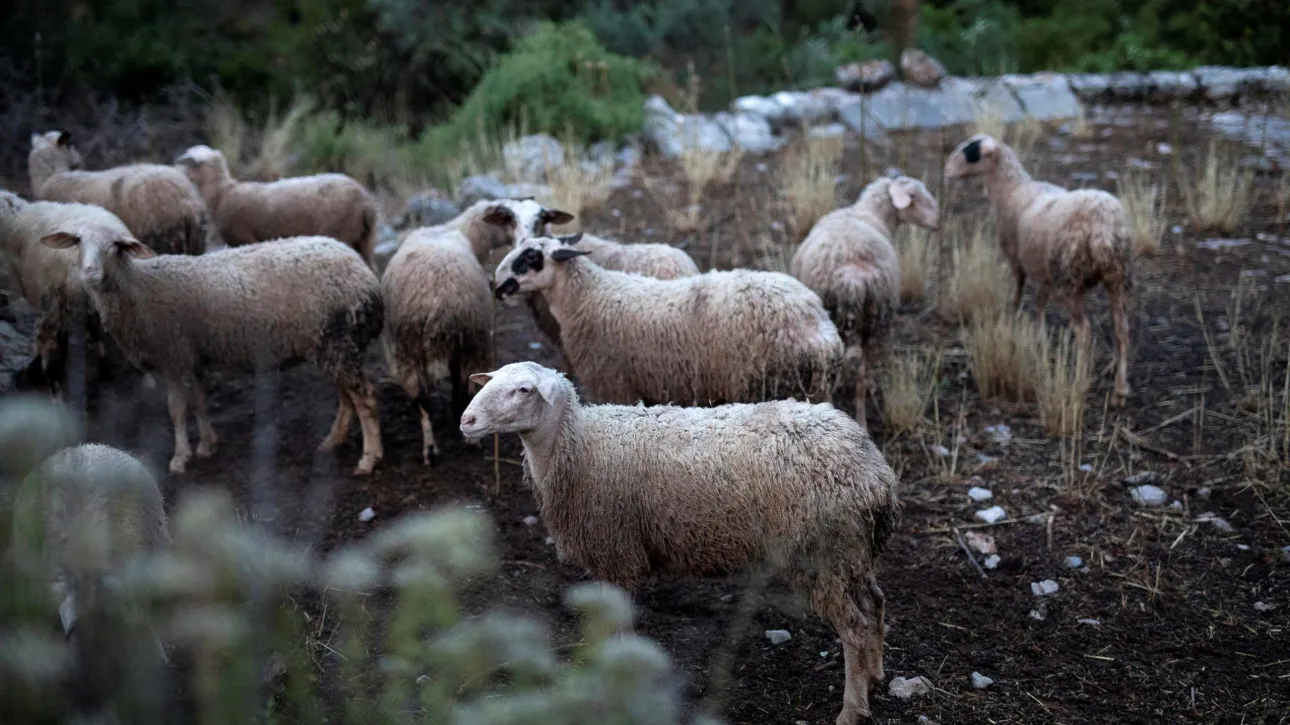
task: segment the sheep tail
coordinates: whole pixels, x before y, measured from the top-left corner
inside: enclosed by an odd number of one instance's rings
[[[889,326],[894,311],[890,295],[886,293],[883,276],[877,268],[868,266],[846,265],[835,270],[835,284],[829,285],[832,291],[824,302],[842,337],[850,345],[857,343],[866,348],[873,339],[881,339]]]

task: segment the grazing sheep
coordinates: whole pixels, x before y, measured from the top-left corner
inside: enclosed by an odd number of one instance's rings
[[[639,274],[665,280],[697,275],[701,272],[693,259],[682,250],[667,244],[655,243],[630,244],[581,233],[556,238],[576,249],[588,251],[588,259],[605,269]],[[538,327],[554,344],[560,345],[560,325],[551,314],[545,298],[539,295],[529,295],[528,302]],[[548,236],[544,232],[532,236]]]
[[[471,240],[462,232],[449,226],[422,227],[409,233],[387,266],[380,282],[385,305],[385,351],[391,374],[419,408],[423,437],[423,460],[428,466],[438,454],[430,418],[430,387],[446,374],[451,380],[454,417],[460,415],[467,402],[467,376],[472,372],[492,367],[493,302],[488,277],[475,255]]]
[[[376,200],[359,182],[344,174],[330,173],[288,178],[270,182],[239,181],[233,178],[222,153],[208,146],[198,145],[190,148],[175,160],[200,192],[225,243],[234,247],[264,241],[303,236],[327,236],[352,246],[371,266],[377,233],[378,213]]]
[[[1014,306],[1019,307],[1027,276],[1038,282],[1037,313],[1042,321],[1050,296],[1055,294],[1070,315],[1081,345],[1090,343],[1091,326],[1084,314],[1083,298],[1087,290],[1101,283],[1108,290],[1117,346],[1113,406],[1122,406],[1130,392],[1127,376],[1129,328],[1126,305],[1132,290],[1132,232],[1124,209],[1118,198],[1102,190],[1084,189],[1071,191],[1053,184],[1032,179],[1010,147],[985,134],[978,134],[961,143],[948,157],[944,173],[947,180],[982,175],[993,204],[1001,249],[1012,266],[1016,280]]]
[[[208,237],[213,235],[207,208],[197,190],[184,174],[171,166],[155,164],[132,164],[99,171],[72,170],[81,164],[79,152],[72,146],[69,133],[63,131],[50,131],[43,134],[32,134],[28,164],[33,197],[41,200],[97,204],[117,215],[141,242],[163,254],[202,254],[208,246]]]
[[[64,380],[68,341],[73,326],[86,331],[86,349],[105,355],[104,335],[98,320],[75,273],[77,261],[75,252],[50,249],[39,242],[44,236],[62,227],[75,227],[86,224],[97,224],[112,229],[119,235],[130,237],[130,230],[113,214],[98,205],[43,201],[29,202],[10,192],[0,191],[0,266],[4,271],[3,276],[38,313],[35,342],[36,356],[28,373],[49,376],[51,384]]]
[[[513,306],[517,296],[541,291],[559,325],[567,359],[591,397],[600,402],[709,404],[754,401],[797,392],[813,400],[827,399],[845,349],[817,294],[787,274],[746,270],[719,271],[673,280],[660,280],[635,274],[606,270],[580,257],[590,254],[551,238],[535,238],[520,243],[503,258],[496,271],[495,295]]]
[[[871,385],[871,367],[877,359],[889,330],[891,316],[899,301],[901,271],[899,257],[891,239],[900,223],[911,222],[930,229],[936,229],[940,221],[937,202],[921,181],[907,176],[880,178],[869,184],[853,205],[832,211],[818,220],[793,256],[789,271],[819,295],[847,346],[847,358],[854,366],[856,417],[861,426],[867,428],[865,404]]]
[[[582,405],[572,384],[559,373],[531,362],[520,362],[471,377],[484,385],[461,418],[461,432],[474,438],[493,433],[519,433],[524,447],[524,470],[561,561],[582,565],[594,576],[627,589],[649,572],[719,575],[756,567],[782,576],[836,627],[844,647],[845,694],[837,725],[850,725],[869,714],[869,685],[883,680],[884,596],[875,577],[875,561],[896,526],[897,477],[859,424],[831,405],[784,401],[703,408]]]
[[[200,432],[197,456],[211,456],[218,440],[207,415],[200,374],[208,366],[262,370],[303,361],[315,363],[341,390],[336,421],[319,450],[332,450],[345,439],[356,411],[362,428],[363,452],[354,473],[369,474],[383,455],[375,395],[362,369],[364,351],[380,334],[384,316],[379,280],[354,250],[327,237],[303,237],[226,249],[195,257],[176,255],[156,256],[151,249],[113,229],[95,224],[63,229],[41,239],[53,249],[79,248],[79,271],[105,327],[134,365],[156,372],[167,383],[168,407],[174,428],[175,450],[168,467],[172,473],[183,473],[191,455],[187,426],[188,404],[194,404]]]

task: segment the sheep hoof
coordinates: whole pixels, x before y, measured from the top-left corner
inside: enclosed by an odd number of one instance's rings
[[[423,449],[423,463],[425,466],[432,467],[436,465],[439,453],[436,445],[435,447]]]
[[[177,455],[171,458],[169,465],[169,472],[173,474],[185,474],[188,457],[184,456],[182,457]]]
[[[380,458],[363,456],[353,472],[355,476],[366,476],[371,474]]]
[[[857,725],[857,723],[867,723],[871,722],[871,716],[868,708],[849,708],[845,707],[836,719],[836,725]]]
[[[196,456],[199,458],[207,458],[213,455],[216,449],[218,441],[219,440],[204,441],[200,442],[196,450]]]

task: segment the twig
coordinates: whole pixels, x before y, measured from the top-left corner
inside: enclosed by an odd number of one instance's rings
[[[1041,517],[1050,517],[1055,515],[1055,512],[1049,512],[1039,513],[1019,518],[1006,519],[994,522],[983,523],[961,524],[954,526],[932,529],[925,529],[915,533],[926,534],[938,534],[953,533],[959,529],[974,529],[985,528],[1023,522],[1033,522]]]
[[[963,537],[957,528],[953,529],[957,541],[960,547],[967,556],[969,560],[983,579],[987,578],[987,575],[966,543]]]
[[[523,467],[523,462],[519,460],[503,457],[485,456],[484,460],[496,463],[500,462],[519,467]]]
[[[1163,448],[1149,443],[1139,435],[1134,433],[1126,428],[1120,428],[1119,433],[1124,439],[1127,444],[1141,448],[1150,452],[1156,453],[1172,460],[1183,464],[1186,468],[1190,469],[1191,465],[1186,458]]]

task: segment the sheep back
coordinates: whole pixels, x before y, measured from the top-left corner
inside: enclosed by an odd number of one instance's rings
[[[1040,192],[1016,217],[1015,232],[1018,242],[1018,260],[1028,276],[1051,285],[1062,293],[1081,293],[1104,281],[1111,285],[1122,280],[1129,284],[1132,249],[1132,235],[1123,206],[1115,196],[1100,190],[1085,189],[1069,191],[1045,183]]]
[[[667,244],[651,243],[630,244],[584,234],[575,247],[589,250],[588,259],[606,269],[617,271],[632,272],[664,280],[696,275],[700,273],[697,264],[682,250]]]
[[[344,174],[331,173],[288,178],[272,182],[235,182],[212,204],[214,216],[221,235],[230,247],[277,239],[314,235],[334,238],[352,247],[370,264],[374,250],[378,215],[375,199],[360,183]]]

